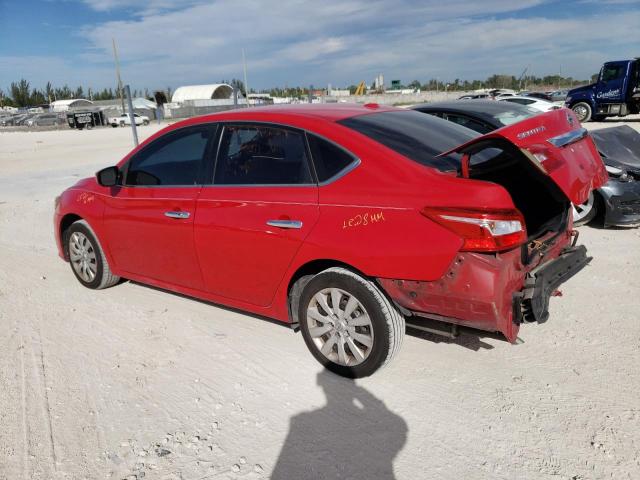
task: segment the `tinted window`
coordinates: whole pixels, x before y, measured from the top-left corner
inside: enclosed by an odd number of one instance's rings
[[[355,158],[337,146],[329,142],[310,134],[307,135],[316,172],[319,182],[324,182],[335,176],[356,160]]]
[[[609,81],[614,80],[620,78],[624,75],[625,71],[624,66],[604,66],[602,76],[602,81]]]
[[[182,129],[165,135],[151,144],[133,157],[129,163],[126,180],[126,185],[193,185],[199,183],[199,172],[209,139],[215,128],[209,126]]]
[[[225,126],[222,137],[215,172],[214,184],[238,185],[255,184],[269,185],[280,184],[308,184],[313,183],[309,168],[304,137],[302,133],[290,129],[261,126]]]
[[[338,122],[371,138],[377,142],[419,163],[445,171],[457,169],[460,165],[459,156],[454,154],[446,157],[437,157],[441,153],[447,151],[476,137],[477,133],[471,130],[433,116],[414,111],[395,111],[351,117]]]
[[[446,119],[457,124],[471,129],[477,132],[482,133],[487,133],[494,130],[484,123],[468,117],[461,115],[452,114],[446,113]]]
[[[523,105],[528,105],[536,102],[534,101],[536,100],[530,100],[518,98],[506,98],[504,101],[515,103]]]

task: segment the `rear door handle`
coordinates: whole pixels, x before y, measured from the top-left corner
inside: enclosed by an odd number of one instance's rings
[[[190,213],[189,212],[179,211],[168,211],[163,214],[167,217],[178,219],[186,219],[190,217]]]
[[[302,221],[296,220],[268,220],[266,223],[267,225],[279,228],[288,229],[301,229],[303,224]]]

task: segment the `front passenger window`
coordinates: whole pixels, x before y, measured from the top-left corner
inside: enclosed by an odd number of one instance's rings
[[[201,167],[208,142],[216,128],[209,126],[199,126],[177,130],[167,134],[152,143],[136,154],[129,162],[125,181],[125,185],[132,186],[185,186],[198,184]]]

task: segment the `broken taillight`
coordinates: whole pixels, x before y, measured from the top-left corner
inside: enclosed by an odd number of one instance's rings
[[[462,237],[464,241],[461,251],[489,252],[495,252],[507,250],[523,244],[527,240],[524,218],[518,210],[463,209],[451,208],[426,207],[421,210],[422,214]]]

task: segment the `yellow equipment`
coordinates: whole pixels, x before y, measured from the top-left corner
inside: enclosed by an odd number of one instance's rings
[[[363,81],[361,81],[358,85],[354,94],[355,95],[363,95],[365,94],[366,86],[365,82]]]

